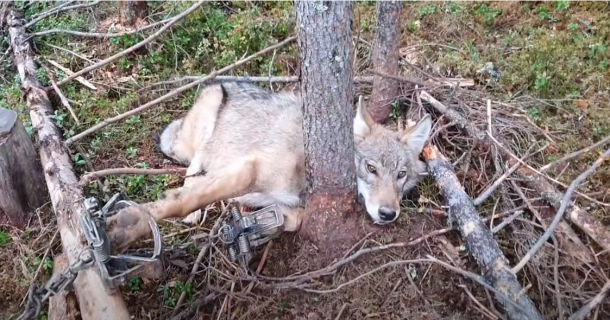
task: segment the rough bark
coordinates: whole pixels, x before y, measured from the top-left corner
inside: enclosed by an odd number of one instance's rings
[[[378,71],[394,76],[399,76],[399,48],[400,26],[400,15],[402,7],[402,1],[378,1],[377,8],[376,37],[372,55],[373,68]],[[371,115],[374,120],[379,123],[386,123],[390,116],[392,111],[392,101],[399,96],[399,81],[388,77],[382,77],[375,74],[374,79],[371,100],[368,107]]]
[[[76,262],[80,254],[85,248],[85,241],[80,228],[79,220],[80,214],[84,209],[83,201],[84,195],[82,189],[77,187],[78,180],[75,174],[69,153],[62,141],[62,135],[50,117],[53,113],[53,108],[44,89],[39,82],[37,76],[37,66],[33,58],[31,46],[26,40],[28,36],[23,26],[25,21],[22,13],[12,8],[8,18],[10,42],[14,56],[14,62],[17,68],[30,112],[30,116],[39,145],[39,152],[47,187],[49,191],[54,211],[57,216],[57,222],[63,249],[70,265]],[[109,293],[105,291],[100,277],[94,268],[88,268],[79,272],[73,284],[78,301],[81,314],[84,320],[93,319],[105,319],[128,320],[130,317],[120,292]]]
[[[0,108],[0,224],[6,224],[21,229],[25,227],[29,216],[34,209],[43,205],[48,200],[48,193],[44,183],[43,172],[33,144],[23,125],[14,111]]]
[[[351,45],[352,2],[297,1],[296,5],[301,79],[300,88],[303,99],[303,124],[307,182],[305,217],[301,227],[301,234],[310,240],[321,250],[327,252],[321,256],[329,257],[351,243],[355,238],[355,218],[351,219],[356,207],[354,150],[353,137],[353,82],[348,80],[353,78],[352,62],[353,52]]]
[[[147,18],[148,12],[148,7],[146,1],[118,1],[120,16],[120,21],[123,26],[132,26],[136,24],[139,20],[143,20]]]
[[[79,318],[79,314],[76,297],[72,289],[70,289],[59,293],[49,299],[48,320],[75,320]],[[64,272],[68,266],[65,254],[61,254],[53,258],[53,276],[60,273]]]
[[[427,146],[423,151],[430,173],[435,180],[449,208],[449,219],[451,223],[455,222],[466,243],[467,248],[483,270],[483,276],[493,287],[507,297],[496,295],[497,299],[501,302],[505,309],[509,319],[530,320],[543,318],[527,295],[520,293],[523,289],[515,275],[509,271],[508,261],[500,249],[489,229],[478,214],[473,203],[464,190],[452,169],[450,164],[433,146]],[[517,309],[510,303],[506,301],[506,297],[514,301],[518,297],[517,303],[524,309],[526,313]]]

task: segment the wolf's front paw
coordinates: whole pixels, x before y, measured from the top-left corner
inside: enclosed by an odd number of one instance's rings
[[[108,236],[113,254],[117,254],[125,250],[132,244],[138,240],[151,237],[151,231],[149,223],[152,218],[146,210],[141,206],[135,205],[123,209],[108,219]]]
[[[202,216],[202,210],[200,209],[197,210],[189,214],[186,218],[182,219],[182,222],[186,224],[191,225],[197,224],[200,220]]]

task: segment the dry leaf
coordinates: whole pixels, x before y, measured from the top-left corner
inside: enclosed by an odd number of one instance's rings
[[[587,109],[589,105],[587,101],[585,100],[576,100],[575,103],[578,108],[582,110],[586,110]]]

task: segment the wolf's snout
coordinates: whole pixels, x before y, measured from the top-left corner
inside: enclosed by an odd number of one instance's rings
[[[382,220],[387,221],[393,221],[396,217],[396,213],[397,211],[398,210],[387,207],[380,207],[378,211],[379,216]]]

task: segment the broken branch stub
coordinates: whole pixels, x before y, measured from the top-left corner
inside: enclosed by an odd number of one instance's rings
[[[502,296],[496,295],[497,299],[501,302],[507,312],[508,318],[513,320],[542,319],[542,317],[531,300],[526,294],[522,294],[522,288],[514,274],[510,272],[508,261],[500,249],[489,229],[478,214],[472,201],[464,190],[452,169],[450,164],[434,146],[427,145],[422,152],[427,163],[430,174],[435,180],[446,202],[449,206],[449,219],[450,223],[456,222],[459,230],[466,243],[467,248],[483,270],[483,274],[486,280],[497,290],[520,305],[526,313],[519,310]]]
[[[62,134],[50,117],[53,113],[53,109],[45,90],[37,79],[37,66],[33,58],[33,54],[30,44],[26,41],[28,37],[24,25],[23,14],[12,7],[8,16],[10,43],[13,49],[14,61],[20,77],[31,119],[39,145],[39,155],[54,211],[57,216],[57,222],[63,249],[70,265],[79,260],[79,256],[86,247],[79,221],[80,214],[84,209],[83,199],[84,195],[82,189],[76,186],[78,181],[75,175],[70,155],[61,138]],[[120,292],[107,293],[101,278],[94,268],[88,268],[80,271],[73,284],[78,301],[81,315],[83,320],[102,319],[128,320],[130,317]]]

